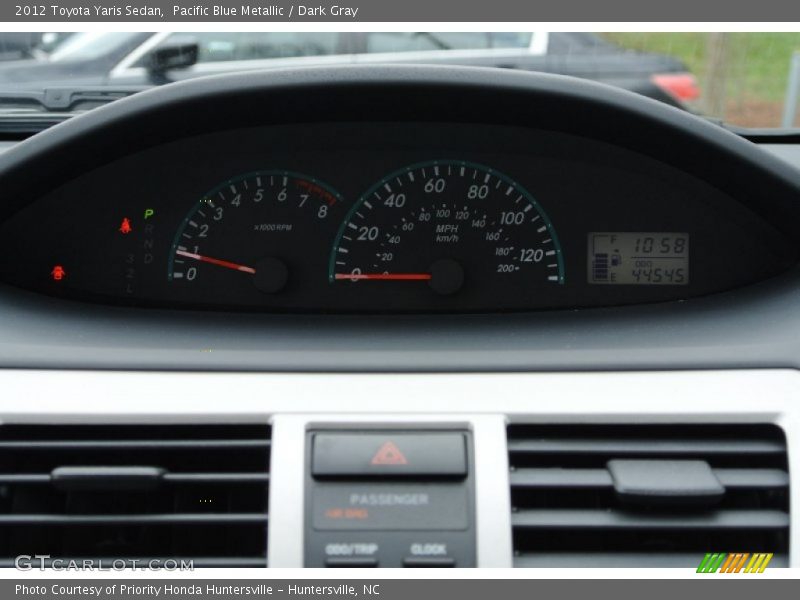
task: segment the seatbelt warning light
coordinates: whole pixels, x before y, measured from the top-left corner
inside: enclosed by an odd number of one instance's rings
[[[122,219],[122,221],[119,230],[122,234],[127,234],[131,232],[132,231],[132,227],[129,218],[126,217]]]
[[[59,281],[63,280],[66,276],[66,271],[62,265],[55,265],[52,270],[50,274],[54,281]]]

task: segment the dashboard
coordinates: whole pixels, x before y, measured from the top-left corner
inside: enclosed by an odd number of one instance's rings
[[[491,70],[424,67],[356,67],[290,70],[205,78],[146,91],[81,115],[22,142],[2,154],[3,211],[0,220],[0,309],[4,323],[0,360],[7,367],[289,371],[483,371],[780,366],[791,364],[796,338],[786,323],[795,319],[800,187],[795,168],[736,135],[691,115],[603,85],[568,78]]]
[[[136,152],[85,173],[23,208],[0,227],[0,253],[17,258],[0,266],[0,279],[10,284],[57,297],[129,306],[213,310],[334,313],[496,312],[583,308],[681,300],[737,288],[784,272],[797,261],[790,239],[747,206],[698,178],[653,159],[608,143],[547,130],[478,124],[353,122],[255,127],[194,136]]]

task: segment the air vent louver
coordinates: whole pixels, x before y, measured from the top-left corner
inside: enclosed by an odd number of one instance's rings
[[[0,425],[0,566],[10,566],[17,555],[48,555],[61,559],[192,559],[195,566],[266,566],[266,546],[270,428],[266,426],[211,425],[37,426]]]
[[[511,425],[508,430],[515,567],[552,566],[697,567],[706,552],[775,552],[771,566],[787,566],[789,531],[789,481],[785,438],[780,428],[768,425],[690,426],[640,425],[556,426]]]

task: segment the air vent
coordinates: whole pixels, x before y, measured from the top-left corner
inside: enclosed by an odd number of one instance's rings
[[[789,534],[789,481],[785,437],[780,429],[772,425],[690,426],[633,425],[571,426],[511,425],[508,430],[515,567],[558,566],[697,567],[706,552],[775,552],[770,566],[786,566]]]
[[[113,559],[176,559],[192,560],[195,567],[214,566],[266,567],[266,547],[270,430],[268,426],[207,425],[101,426],[28,426],[0,425],[0,566],[10,566],[18,555],[48,555],[60,559],[103,559],[106,566]]]

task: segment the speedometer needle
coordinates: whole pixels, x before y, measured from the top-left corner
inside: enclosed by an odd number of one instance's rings
[[[338,273],[334,275],[336,280],[385,280],[408,281],[424,281],[433,279],[431,273],[383,273],[361,274],[342,274]]]
[[[430,288],[442,295],[449,295],[458,292],[464,283],[464,270],[459,262],[450,258],[442,258],[432,262],[428,273],[359,273],[357,268],[352,273],[334,273],[334,279],[354,282],[364,280],[387,281],[427,281]]]
[[[251,274],[255,274],[257,272],[254,268],[219,259],[214,258],[184,251],[179,249],[175,251],[177,255],[195,260],[212,264],[226,268]]]

